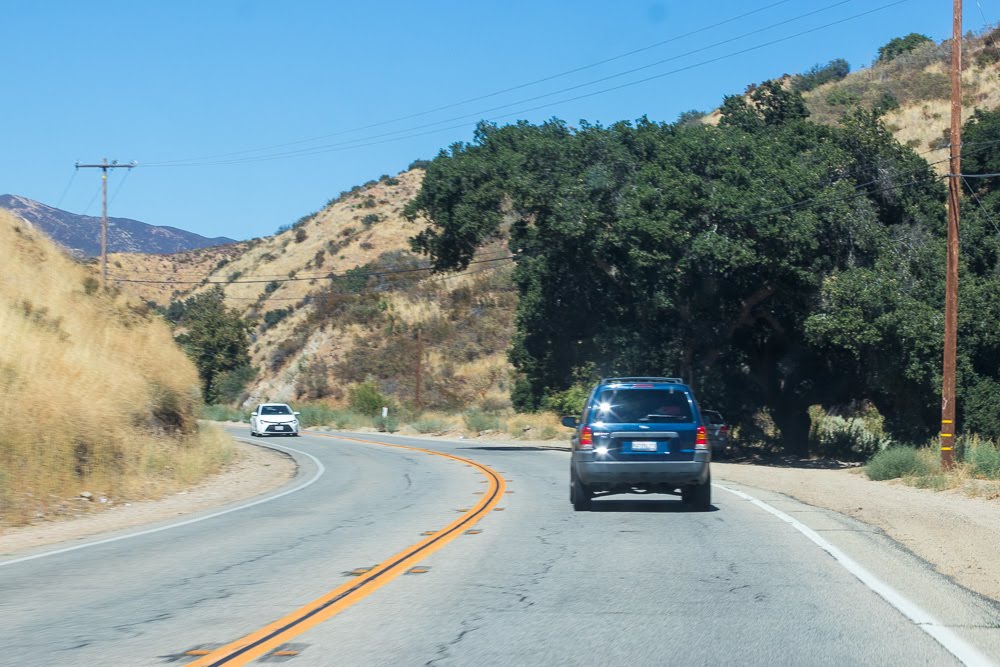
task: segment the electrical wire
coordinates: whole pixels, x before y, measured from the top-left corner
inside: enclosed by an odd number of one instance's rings
[[[202,284],[214,285],[254,284],[275,282],[279,283],[308,281],[324,279],[334,280],[338,278],[365,277],[376,277],[424,271],[433,271],[433,266],[377,271],[371,272],[357,272],[337,274],[328,274],[322,278],[297,277],[272,280],[263,279],[224,281],[212,281],[208,280],[194,281],[178,281],[144,280],[110,277],[109,280],[126,283],[161,284],[181,285],[186,284],[198,285]],[[468,264],[488,263],[515,259],[512,255],[490,259],[474,260]]]
[[[119,182],[108,204],[109,208],[112,205],[123,188],[127,179],[128,181],[129,174],[134,170],[130,168],[125,170],[126,172],[122,179]]]
[[[786,4],[792,0],[780,0],[758,8],[680,35],[601,60],[527,82],[485,94],[399,117],[304,139],[239,151],[192,158],[163,161],[159,163],[190,162],[264,151],[321,140],[383,126],[423,116],[480,101],[587,70],[699,34],[718,27],[744,19],[780,5]]]
[[[974,200],[979,206],[996,231],[998,236],[1000,236],[1000,229],[990,212],[984,205],[979,198],[977,194],[964,175],[962,179],[966,187]]]
[[[633,73],[753,35],[853,0],[842,0],[837,3],[796,17],[679,55],[571,87],[484,110],[423,125],[352,140],[281,153],[236,159],[177,164],[159,163],[146,163],[146,167],[188,167],[242,164],[306,156],[377,145],[466,127],[468,122],[423,132],[401,136],[392,136],[457,120],[478,117],[485,113],[561,94]],[[907,0],[897,0],[875,8],[834,21],[760,44],[672,70],[615,86],[485,119],[489,121],[496,121],[561,104],[620,90],[764,48],[806,35],[911,1]],[[377,141],[372,141],[383,137],[390,137]]]
[[[71,187],[75,180],[76,174],[77,176],[78,169],[74,168],[74,169],[66,186],[62,192],[56,203],[55,208],[58,209],[61,207],[63,200],[69,191]]]

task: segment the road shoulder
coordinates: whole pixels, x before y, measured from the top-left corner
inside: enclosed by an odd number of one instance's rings
[[[967,496],[957,491],[934,491],[910,487],[898,482],[874,482],[865,478],[859,468],[839,469],[812,469],[715,462],[712,475],[719,481],[729,481],[748,487],[776,492],[813,506],[833,511],[877,528],[943,574],[962,586],[983,596],[1000,601],[1000,563],[995,556],[1000,550],[1000,502]]]
[[[239,455],[236,460],[220,473],[211,476],[191,489],[157,500],[141,501],[112,507],[88,515],[54,520],[44,520],[38,523],[21,527],[6,527],[0,530],[0,555],[9,556],[46,546],[84,539],[104,533],[138,527],[219,507],[266,493],[282,486],[294,478],[297,466],[291,457],[274,449],[234,440],[234,445]]]

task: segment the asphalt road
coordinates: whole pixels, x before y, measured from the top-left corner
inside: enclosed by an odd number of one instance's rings
[[[358,434],[358,438],[436,450],[482,463],[484,470],[449,458],[334,436],[309,435],[266,442],[295,449],[300,475],[273,500],[184,525],[99,544],[27,560],[0,557],[0,665],[34,666],[215,664],[376,665],[945,665],[982,664],[1000,660],[1000,606],[960,589],[866,525],[771,494],[742,489],[768,505],[716,488],[713,512],[690,512],[671,496],[620,496],[596,500],[593,512],[573,513],[568,501],[568,455],[563,451]],[[295,621],[270,634],[277,643],[256,659],[219,648],[250,636],[291,613]],[[392,577],[392,557],[430,539],[434,553],[418,552],[402,565],[415,572]],[[369,586],[321,612],[319,599],[356,581]],[[886,589],[879,595],[856,572],[876,576]],[[938,620],[913,622],[913,608]],[[808,535],[810,531],[839,555],[840,561]],[[499,472],[507,488],[490,480],[489,471]],[[381,564],[360,577],[348,573]]]

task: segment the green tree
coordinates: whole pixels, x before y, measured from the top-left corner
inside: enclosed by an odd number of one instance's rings
[[[767,409],[781,430],[788,450],[806,453],[810,404],[834,404],[876,393],[890,412],[905,407],[890,402],[887,383],[864,373],[862,358],[842,348],[854,325],[847,318],[823,319],[825,301],[841,273],[860,278],[863,271],[900,274],[910,265],[891,263],[898,244],[912,240],[914,251],[906,260],[922,271],[913,302],[921,316],[933,309],[932,286],[939,276],[919,264],[938,252],[942,191],[925,162],[894,141],[875,113],[858,111],[839,129],[808,123],[800,95],[769,81],[744,98],[728,98],[720,127],[681,127],[642,121],[570,130],[558,119],[540,125],[480,126],[472,143],[454,145],[430,164],[422,189],[408,207],[408,215],[426,214],[434,223],[412,240],[414,248],[430,255],[438,271],[465,267],[481,243],[506,236],[518,260],[514,278],[520,297],[510,358],[519,374],[511,396],[517,408],[537,408],[545,396],[573,386],[578,370],[590,365],[602,374],[680,374],[694,384],[704,404],[725,405],[728,413],[747,419],[757,410]],[[916,372],[905,380],[922,407],[932,401],[928,378]],[[887,306],[899,324],[909,323],[895,303]],[[916,331],[900,340],[926,347]],[[903,368],[885,368],[896,379]]]
[[[934,42],[928,36],[917,33],[911,33],[903,37],[898,37],[891,40],[883,46],[879,48],[877,62],[884,63],[893,59],[900,55],[914,50],[924,44]]]
[[[220,379],[229,378],[224,386],[231,396],[232,383],[247,375],[247,371],[233,372],[250,366],[248,334],[250,328],[237,311],[226,307],[224,293],[221,288],[215,287],[210,290],[185,301],[183,316],[178,323],[184,332],[175,337],[195,363],[202,381],[203,396],[206,402],[214,403],[225,398],[220,392]]]
[[[797,92],[807,92],[827,83],[844,79],[850,72],[850,65],[845,59],[839,58],[824,64],[817,64],[805,72],[794,76],[791,82],[792,89]]]

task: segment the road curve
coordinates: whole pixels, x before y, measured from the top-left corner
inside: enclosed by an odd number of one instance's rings
[[[567,455],[563,452],[513,446],[439,442],[369,434],[308,435],[280,441],[316,458],[326,472],[302,491],[194,523],[0,567],[0,665],[125,665],[212,664],[211,657],[362,578],[350,574],[391,561],[486,504],[489,488],[501,492],[474,527],[462,526],[448,543],[405,564],[407,571],[350,605],[255,655],[218,664],[363,665],[808,664],[962,664],[954,655],[786,521],[739,496],[716,489],[714,512],[691,513],[670,496],[616,497],[594,501],[595,512],[573,513],[567,499]],[[949,583],[864,525],[782,498],[765,498],[898,586],[919,585],[910,595],[977,650],[986,664],[1000,654],[1000,608]],[[476,462],[475,468],[457,459],[358,441],[371,440],[439,451]],[[508,487],[491,484],[486,469],[499,473]],[[314,474],[316,465],[303,458],[302,475]]]

